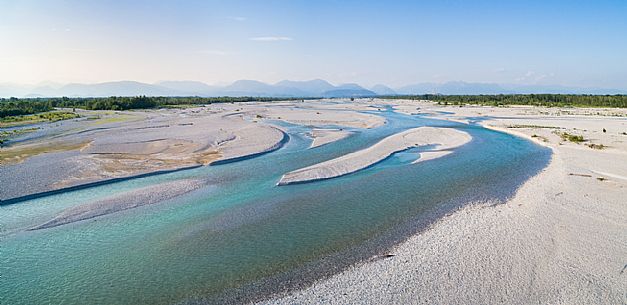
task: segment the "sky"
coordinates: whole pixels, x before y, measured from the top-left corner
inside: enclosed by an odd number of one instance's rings
[[[386,84],[392,86],[426,82],[464,81],[515,84],[538,84],[627,89],[627,0],[463,1],[446,0],[420,1],[298,1],[120,1],[0,0],[0,82],[28,84],[77,82],[84,83],[131,80],[151,83],[166,80],[194,80],[214,84],[226,84],[239,79],[253,79],[271,83],[285,79],[302,80],[321,78],[336,83],[356,82],[363,85]]]

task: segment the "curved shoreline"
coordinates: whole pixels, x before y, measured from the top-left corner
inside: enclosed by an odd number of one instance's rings
[[[416,147],[430,145],[437,145],[439,150],[451,149],[465,144],[471,140],[471,136],[465,132],[451,128],[419,127],[401,132],[387,137],[367,148],[354,152],[320,163],[284,174],[277,185],[284,185],[310,182],[339,177],[359,171],[378,163],[395,153]]]
[[[326,291],[322,294],[318,293],[315,299],[299,299],[292,297],[301,293],[311,291],[316,287],[363,266],[394,259],[397,249],[414,237],[426,233],[444,219],[473,205],[486,194],[474,189],[469,189],[468,193],[435,206],[427,212],[395,226],[381,235],[358,245],[311,262],[292,270],[269,277],[240,288],[227,290],[217,296],[206,299],[194,299],[181,302],[181,304],[304,304],[312,303],[319,304],[328,304],[330,299],[325,296],[336,296],[335,290]],[[537,176],[550,165],[552,153],[550,151],[546,161],[540,161],[534,166],[526,168],[524,173],[519,173],[515,179],[501,182],[505,188],[499,190],[513,196],[530,180]],[[386,272],[382,269],[377,274]],[[277,289],[279,282],[282,286]]]
[[[413,150],[410,156],[404,154],[360,174],[321,183],[281,188],[273,187],[280,175],[298,168],[320,162],[371,146],[393,132],[417,126],[393,114],[389,126],[318,151],[308,149],[301,127],[286,149],[261,158],[218,168],[201,168],[187,174],[162,177],[141,182],[142,186],[196,176],[225,189],[215,201],[202,198],[219,194],[203,190],[159,205],[39,232],[23,232],[23,228],[36,226],[68,209],[64,201],[93,189],[7,207],[5,218],[9,235],[20,230],[20,236],[5,238],[7,253],[17,253],[6,260],[9,279],[3,293],[28,305],[46,297],[79,301],[85,289],[59,285],[65,283],[63,272],[47,274],[45,266],[73,266],[77,260],[68,255],[53,257],[45,253],[62,253],[74,248],[73,239],[63,238],[70,234],[81,238],[87,255],[108,241],[110,223],[123,225],[116,235],[137,243],[138,257],[122,257],[118,262],[130,267],[148,263],[132,277],[122,277],[114,283],[129,282],[116,288],[97,287],[99,278],[110,270],[93,268],[93,289],[139,303],[132,291],[143,290],[147,300],[189,304],[208,303],[353,303],[388,304],[413,303],[464,304],[529,303],[611,304],[622,303],[624,275],[625,232],[627,215],[621,195],[626,188],[627,166],[620,158],[625,156],[624,125],[603,120],[596,124],[584,124],[582,119],[557,123],[512,116],[496,118],[478,122],[465,125],[424,121],[432,126],[447,126],[468,132],[475,139],[455,151],[453,156],[416,166],[409,165],[417,151],[422,162],[449,150],[427,151],[429,147]],[[46,289],[39,298],[29,296],[28,271],[47,275],[50,289],[68,289],[53,296]],[[136,191],[140,186],[121,184],[98,189],[99,197],[70,204],[70,208],[123,194],[130,185]],[[256,138],[267,142],[263,145],[249,145],[245,149],[269,147],[282,137],[272,131],[272,141],[255,136],[237,139],[244,143]],[[155,279],[152,266],[184,277],[155,278],[162,284],[142,285]],[[562,131],[584,136],[587,142],[579,144],[560,137]],[[82,267],[96,266],[97,256],[80,256]],[[150,253],[165,241],[164,252],[171,260]],[[144,247],[141,239],[154,233],[161,236]],[[243,274],[228,285],[219,276]],[[197,263],[183,259],[197,253]],[[73,235],[85,229],[94,235]],[[197,288],[192,291],[181,285],[189,283]],[[359,229],[367,234],[350,238]],[[587,144],[606,144],[605,148],[591,147]],[[226,210],[212,212],[220,203]],[[32,266],[34,259],[47,264]],[[152,212],[163,212],[169,221]],[[26,247],[40,251],[19,252]],[[239,268],[249,263],[256,269]],[[119,268],[120,275],[130,268]],[[314,232],[316,241],[308,239]],[[297,246],[306,251],[293,251]]]
[[[309,149],[320,147],[326,145],[339,141],[348,137],[354,134],[354,132],[340,129],[313,129],[309,134],[312,139],[312,143],[310,144]]]
[[[153,171],[140,174],[101,180],[55,189],[47,191],[30,194],[22,196],[5,199],[0,200],[0,206],[9,205],[31,200],[68,192],[76,191],[98,186],[106,185],[129,180],[149,177],[159,175],[194,169],[204,166],[203,164],[199,164],[190,166],[166,170]],[[269,149],[264,151],[248,155],[215,161],[208,164],[208,166],[213,166],[227,164],[254,158],[265,154],[273,152],[283,147],[283,145],[289,142],[289,135],[283,131],[281,131],[283,135],[282,139]]]
[[[97,181],[61,188],[48,191],[31,194],[7,199],[0,200],[0,206],[13,204],[58,194],[66,192],[70,192],[89,188],[99,186],[135,179],[143,178],[171,173],[198,168],[204,165],[195,165],[192,166],[168,170],[163,170],[146,173],[124,177],[114,178]]]
[[[194,191],[202,186],[206,183],[199,179],[182,179],[149,186],[125,192],[104,198],[93,202],[72,207],[64,210],[53,218],[39,225],[26,229],[30,231],[46,229],[104,216],[122,211],[136,208],[141,206],[159,203],[185,194]]]
[[[264,300],[263,304],[327,303],[336,304],[359,303],[382,304],[416,303],[453,304],[530,304],[534,303],[577,304],[618,304],[625,301],[624,284],[625,222],[624,201],[620,190],[626,186],[616,175],[625,176],[624,145],[603,150],[590,148],[563,140],[545,128],[547,119],[527,119],[523,116],[492,119],[477,125],[551,149],[551,158],[548,164],[531,178],[526,180],[504,204],[480,201],[466,206],[435,222],[424,232],[414,235],[390,250],[393,257],[360,263],[312,284],[301,290],[284,291]],[[591,124],[584,118],[572,118],[572,122],[560,126],[574,130],[593,143],[608,143],[612,136],[609,131],[621,130],[616,123]],[[455,108],[457,117],[468,116],[469,111]],[[509,127],[518,124],[529,127]]]
[[[281,140],[269,148],[263,151],[242,156],[223,159],[214,161],[209,163],[210,166],[221,165],[241,161],[250,159],[269,153],[273,152],[283,147],[287,143],[288,143],[290,139],[289,135],[285,132],[277,128],[282,134]]]
[[[436,211],[429,213],[427,219],[417,221],[422,225],[420,229],[411,229],[412,225],[404,224],[396,229],[396,234],[388,234],[389,239],[381,238],[386,246],[381,245],[377,248],[378,254],[370,257],[354,260],[354,262],[346,265],[336,272],[331,272],[301,283],[282,291],[267,292],[265,297],[256,297],[250,296],[248,300],[258,304],[281,304],[310,303],[315,301],[319,304],[328,304],[331,300],[323,301],[310,294],[315,293],[317,297],[322,295],[316,291],[323,290],[324,295],[331,296],[337,296],[326,288],[330,285],[336,289],[340,283],[349,283],[348,277],[354,277],[363,274],[361,270],[367,268],[375,268],[376,265],[385,264],[387,260],[396,257],[403,247],[412,242],[411,240],[437,229],[436,227],[451,218],[468,210],[476,209],[477,202],[469,201],[464,203],[461,198],[439,207]],[[527,184],[541,176],[543,171],[553,166],[555,150],[551,149],[551,160],[533,175],[514,187],[514,197],[506,202],[511,202],[523,188]],[[510,135],[529,142],[538,143],[533,139],[521,133],[512,132],[493,126],[481,124],[483,128]],[[386,270],[378,270],[377,273],[384,273]],[[374,271],[368,271],[368,274],[375,274]],[[549,148],[549,145],[540,145]],[[339,289],[345,288],[341,285]],[[206,304],[215,304],[211,302]]]

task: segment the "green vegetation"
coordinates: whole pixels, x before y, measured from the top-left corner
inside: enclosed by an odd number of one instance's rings
[[[627,95],[586,95],[564,94],[512,94],[490,95],[448,95],[426,94],[422,95],[388,96],[384,98],[395,99],[428,100],[445,105],[456,105],[473,104],[497,106],[512,105],[528,105],[554,107],[563,107],[567,106],[576,107],[606,107],[627,108]]]
[[[544,142],[548,142],[548,139],[546,137],[540,136],[536,134],[534,134],[530,137],[535,138],[537,138],[543,141]]]
[[[9,138],[28,133],[38,130],[40,128],[26,128],[22,129],[16,129],[12,130],[0,131],[0,146],[2,146]]]
[[[55,122],[57,121],[71,119],[79,117],[77,113],[70,112],[56,111],[50,111],[52,112],[47,112],[29,115],[21,115],[2,117],[0,119],[0,127],[13,126],[20,125],[37,123],[46,121],[51,122]]]
[[[94,125],[99,125],[112,123],[121,122],[127,121],[139,118],[139,116],[128,115],[124,114],[118,114],[114,115],[112,114],[107,115],[109,116],[104,116],[104,117],[100,115],[88,117],[89,120],[95,121],[91,124]]]
[[[16,147],[5,148],[0,150],[0,165],[18,163],[29,157],[45,153],[67,151],[80,149],[86,146],[89,142],[72,143],[51,142],[35,145],[23,145]]]
[[[510,128],[528,128],[545,129],[560,129],[560,127],[549,126],[535,125],[526,125],[522,124],[524,125],[511,125],[507,127]]]
[[[53,122],[56,121],[71,119],[80,117],[77,113],[73,112],[48,112],[44,113],[38,114],[36,116],[41,119]]]
[[[31,100],[21,100],[13,97],[9,99],[0,99],[0,118],[36,113],[50,111],[54,108],[48,103],[42,102],[35,102]]]
[[[180,105],[184,107],[191,105],[200,105],[216,103],[224,103],[287,100],[284,98],[280,99],[274,98],[240,97],[214,97],[210,98],[194,97],[148,97],[144,96],[130,97],[117,97],[94,98],[70,98],[66,97],[58,98],[38,98],[20,99],[14,98],[4,99],[0,99],[0,118],[32,114],[50,111],[56,108],[79,108],[89,110],[117,110],[144,109]]]
[[[570,134],[566,132],[562,132],[564,133],[557,133],[564,141],[568,141],[573,142],[578,144],[582,142],[586,141],[583,136],[579,135]]]

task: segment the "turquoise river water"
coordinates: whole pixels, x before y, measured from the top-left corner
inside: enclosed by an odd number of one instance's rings
[[[307,127],[283,124],[291,138],[280,150],[247,160],[130,180],[49,196],[0,207],[0,304],[155,304],[233,302],[255,299],[289,287],[294,288],[335,272],[357,261],[383,253],[389,247],[421,229],[432,220],[467,202],[479,200],[505,201],[520,184],[546,166],[550,158],[550,151],[522,139],[476,126],[400,114],[388,110],[375,113],[387,117],[388,124],[371,130],[355,129],[355,134],[343,140],[314,149],[307,149],[311,140],[305,136]],[[275,185],[284,173],[366,147],[391,134],[416,126],[436,126],[458,128],[472,134],[473,140],[446,157],[417,164],[410,164],[416,157],[416,150],[399,153],[367,169],[338,178],[310,183],[284,186]],[[208,186],[170,200],[93,219],[42,230],[30,231],[25,229],[47,221],[65,209],[126,191],[184,178],[198,178],[208,180]]]

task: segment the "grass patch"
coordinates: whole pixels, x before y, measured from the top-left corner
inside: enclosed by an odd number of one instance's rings
[[[80,149],[86,146],[90,142],[83,142],[81,143],[50,143],[38,145],[29,145],[13,147],[0,150],[0,165],[3,165],[15,163],[19,163],[28,158],[37,155],[45,153],[69,151]]]
[[[7,140],[13,137],[32,132],[37,130],[40,128],[25,128],[23,129],[18,129],[7,131],[0,131],[0,146],[4,144]]]
[[[128,115],[114,115],[107,117],[103,118],[99,116],[93,118],[94,122],[90,124],[93,125],[98,125],[112,123],[122,122],[131,120],[136,118],[136,116]]]
[[[58,111],[54,111],[50,112],[46,112],[37,114],[28,115],[12,116],[8,116],[0,119],[0,127],[7,127],[38,123],[43,122],[54,122],[64,120],[72,119],[80,117],[77,113],[72,112]]]

